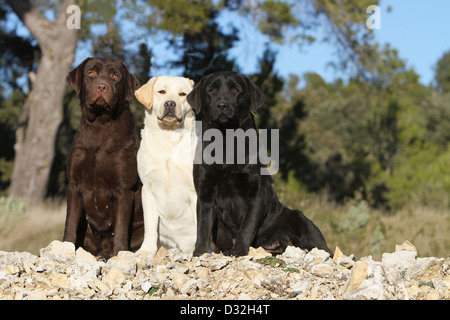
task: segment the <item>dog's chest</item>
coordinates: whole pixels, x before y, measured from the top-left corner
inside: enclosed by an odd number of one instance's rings
[[[74,179],[82,196],[83,205],[89,223],[97,230],[108,229],[112,227],[114,219],[114,214],[117,204],[116,198],[117,196],[117,190],[124,187],[124,179],[120,176],[126,176],[128,178],[131,174],[126,175],[119,168],[116,157],[108,153],[104,150],[95,150],[89,149],[87,150],[77,150],[77,160],[74,164],[72,170],[77,173]]]
[[[109,155],[103,150],[88,150],[79,151],[80,155],[79,154],[80,161],[74,164],[74,171],[79,173],[77,177],[77,182],[87,188],[100,188],[111,189],[118,181],[118,175],[115,157]]]
[[[162,159],[159,166],[154,163],[153,169],[149,172],[143,180],[143,183],[150,185],[158,208],[167,214],[183,212],[185,207],[189,205],[192,200],[192,196],[195,192],[192,175],[192,165],[184,164],[176,165],[172,160]]]
[[[175,216],[184,213],[186,209],[191,203],[195,194],[192,175],[193,165],[193,154],[194,150],[189,132],[172,132],[168,131],[163,133],[159,131],[159,134],[151,135],[144,135],[138,153],[138,168],[139,174],[143,183],[149,185],[154,197],[155,205],[161,213],[175,219]]]
[[[140,148],[138,152],[138,168],[141,179],[148,180],[162,179],[161,183],[168,181],[183,179],[188,175],[192,181],[192,175],[195,147],[195,143],[192,138],[190,132],[186,130],[182,130],[166,131],[158,130],[154,132],[150,129],[144,129]]]
[[[209,194],[214,199],[220,199],[224,201],[233,201],[237,198],[241,198],[250,199],[256,196],[259,190],[260,181],[259,176],[252,173],[233,169],[231,167],[227,169],[222,166],[217,166],[217,168],[209,170],[205,173],[199,184],[199,191],[203,194]]]

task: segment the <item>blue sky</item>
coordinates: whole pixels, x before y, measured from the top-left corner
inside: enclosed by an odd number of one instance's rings
[[[406,61],[408,67],[412,67],[420,76],[420,82],[427,85],[434,79],[434,67],[439,58],[446,52],[450,50],[450,0],[435,0],[428,2],[413,0],[403,0],[381,1],[381,29],[374,29],[376,40],[381,44],[390,43],[392,48],[399,50],[399,57]],[[300,75],[306,72],[316,72],[329,81],[344,75],[335,73],[334,69],[326,67],[328,61],[334,60],[335,49],[331,44],[321,43],[316,43],[306,47],[300,52],[299,47],[294,45],[279,48],[276,67],[280,75],[287,76],[292,73]],[[243,72],[250,72],[255,71],[256,61],[252,61],[246,53],[245,44],[236,51],[241,50],[241,54],[247,62],[243,64],[244,68]],[[388,13],[385,9],[391,5],[392,11]],[[259,44],[261,53],[263,45]]]
[[[395,1],[385,1],[386,4],[390,4],[393,9],[390,13],[382,13],[381,24],[381,30],[375,30],[376,36],[380,43],[390,42],[394,48],[399,50],[400,57],[406,60],[409,66],[412,66],[421,77],[420,79],[422,83],[427,84],[434,79],[434,68],[436,63],[442,56],[446,52],[450,51],[450,28],[449,24],[450,6],[450,1],[446,0],[435,0],[427,2],[415,0],[414,1],[400,0]]]

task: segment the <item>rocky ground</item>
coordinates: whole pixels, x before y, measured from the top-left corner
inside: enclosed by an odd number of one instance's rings
[[[57,300],[96,299],[156,300],[161,299],[206,299],[210,300],[235,299],[247,300],[324,299],[340,300],[371,299],[428,300],[450,299],[450,258],[418,257],[415,247],[407,241],[395,247],[395,253],[383,253],[381,261],[374,261],[371,256],[358,259],[345,255],[337,248],[333,259],[325,251],[314,249],[309,252],[291,246],[281,255],[273,257],[262,249],[251,249],[248,256],[235,258],[216,254],[206,254],[200,257],[188,257],[173,249],[160,249],[154,259],[129,252],[122,252],[107,261],[99,260],[81,248],[75,250],[72,243],[53,241],[36,256],[26,252],[0,252],[0,299],[53,299]]]

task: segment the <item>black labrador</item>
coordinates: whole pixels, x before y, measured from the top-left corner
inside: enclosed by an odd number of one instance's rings
[[[135,129],[134,121],[129,108],[129,103],[140,83],[129,71],[124,63],[116,60],[103,58],[88,58],[68,74],[66,80],[69,86],[79,94],[82,117],[81,122],[68,157],[67,166],[68,183],[67,192],[67,213],[63,241],[70,241],[95,255],[108,258],[124,250],[137,251],[142,243],[144,231],[141,197],[141,184],[137,171],[136,155],[139,147],[139,139]]]
[[[245,163],[230,163],[224,159],[236,158],[236,145],[232,148],[223,143],[223,160],[208,164],[197,160],[194,166],[194,182],[198,196],[197,207],[197,239],[193,255],[200,255],[208,251],[210,240],[215,251],[222,251],[225,255],[240,256],[248,254],[249,246],[257,247],[261,246],[273,254],[281,253],[290,245],[309,250],[315,247],[331,253],[321,232],[315,224],[304,216],[301,211],[289,209],[280,203],[272,185],[273,181],[271,175],[260,175],[263,164],[259,161],[253,162],[249,160],[250,151],[245,151]],[[248,77],[232,72],[219,72],[203,77],[186,99],[202,121],[202,138],[209,129],[219,130],[225,136],[228,129],[256,130],[253,114],[264,104],[264,97],[261,91]],[[202,139],[200,147],[203,153],[214,140]],[[233,156],[227,157],[228,152],[233,152]]]

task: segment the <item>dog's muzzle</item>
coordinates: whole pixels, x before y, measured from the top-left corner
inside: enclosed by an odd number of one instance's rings
[[[226,102],[218,102],[215,107],[213,111],[213,116],[214,120],[219,120],[220,122],[224,122],[234,117],[234,109],[232,105],[230,103]]]
[[[173,121],[181,122],[182,120],[180,115],[177,115],[176,111],[177,103],[171,100],[169,100],[164,103],[164,111],[162,116],[160,119],[161,121],[170,122],[175,122]]]

